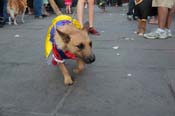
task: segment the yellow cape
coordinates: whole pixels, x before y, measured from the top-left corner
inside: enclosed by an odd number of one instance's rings
[[[71,21],[73,25],[74,24],[78,29],[81,29],[81,25],[79,23],[76,19],[71,19],[73,18],[67,15],[60,15],[58,16],[52,20],[52,24],[49,26],[45,39],[45,57],[48,58],[51,53],[52,48],[52,44],[50,40],[50,32],[53,27],[54,27],[57,22],[64,20]]]

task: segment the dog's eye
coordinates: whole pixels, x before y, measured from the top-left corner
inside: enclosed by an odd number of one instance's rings
[[[89,43],[90,47],[92,47],[92,42]]]
[[[80,50],[84,49],[84,45],[81,43],[75,47],[79,48]]]

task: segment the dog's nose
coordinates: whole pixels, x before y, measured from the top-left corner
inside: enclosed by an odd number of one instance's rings
[[[89,56],[90,57],[85,58],[85,63],[89,64],[94,62],[95,60],[95,55],[93,54]]]

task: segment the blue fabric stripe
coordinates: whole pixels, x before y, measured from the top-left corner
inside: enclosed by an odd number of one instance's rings
[[[58,21],[56,24],[56,28],[60,26],[62,26],[66,24],[70,24],[72,22],[67,20],[61,20],[63,21]],[[52,43],[53,45],[55,43],[54,40],[55,27],[53,26],[50,32],[50,40]],[[57,48],[57,50],[59,54],[63,59],[67,59],[67,57],[64,52],[60,49]]]

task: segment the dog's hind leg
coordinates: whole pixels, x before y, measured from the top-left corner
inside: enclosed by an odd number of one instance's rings
[[[64,77],[64,84],[67,85],[72,85],[73,83],[73,82],[70,75],[69,74],[68,70],[66,69],[68,68],[66,68],[64,63],[59,63],[61,64],[58,64],[61,71]]]
[[[22,13],[22,17],[21,20],[23,24],[24,22],[24,17],[25,13]]]
[[[81,59],[77,59],[77,67],[72,71],[75,73],[79,73],[83,71],[85,66],[85,64]]]
[[[10,15],[9,18],[9,20],[8,24],[11,25],[12,24],[12,20]]]

